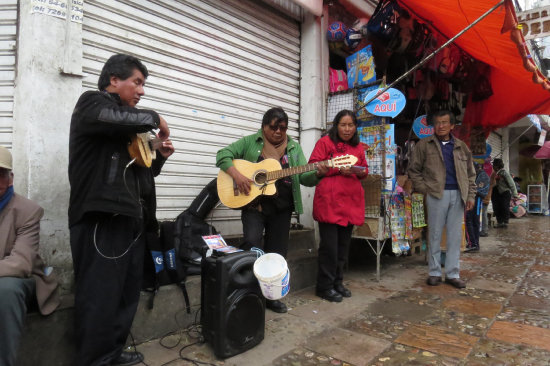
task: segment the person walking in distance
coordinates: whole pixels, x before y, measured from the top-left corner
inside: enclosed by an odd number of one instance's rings
[[[503,160],[498,158],[493,160],[493,172],[491,176],[491,180],[493,183],[493,187],[491,199],[492,200],[493,210],[497,219],[497,228],[506,228],[508,224],[510,216],[510,202],[512,198],[518,198],[518,195],[515,183],[510,174],[504,167]]]

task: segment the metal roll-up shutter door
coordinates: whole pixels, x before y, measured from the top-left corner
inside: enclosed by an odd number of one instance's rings
[[[140,107],[154,109],[166,118],[171,128],[171,136],[177,151],[167,162],[161,176],[157,179],[158,217],[162,219],[172,219],[188,206],[206,184],[216,177],[215,156],[217,151],[243,136],[256,132],[265,111],[273,106],[282,106],[289,115],[289,135],[298,139],[300,54],[300,34],[299,23],[259,2],[247,0],[220,0],[186,1],[150,0],[134,1],[86,0],[83,28],[83,53],[84,89],[95,89],[100,70],[105,61],[114,53],[130,53],[140,58],[148,68],[150,73]],[[214,216],[214,224],[225,236],[241,232],[240,211],[218,208]]]
[[[491,145],[492,150],[491,151],[491,159],[500,158],[502,159],[502,136],[494,132],[490,132],[487,142]]]
[[[17,0],[5,0],[0,5],[0,145],[11,148],[13,139],[13,108],[17,44]]]

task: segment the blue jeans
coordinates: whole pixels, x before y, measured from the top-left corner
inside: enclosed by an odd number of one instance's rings
[[[426,199],[428,215],[428,230],[430,254],[428,259],[429,265],[429,275],[439,277],[442,275],[441,264],[441,238],[444,226],[446,229],[446,251],[445,270],[447,279],[459,278],[459,270],[460,248],[462,240],[462,224],[464,216],[464,205],[458,190],[445,190],[442,199],[437,199],[429,194]]]

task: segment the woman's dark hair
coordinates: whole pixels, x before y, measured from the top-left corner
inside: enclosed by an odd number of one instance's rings
[[[338,135],[338,125],[342,118],[346,116],[350,116],[356,128],[358,123],[354,112],[350,110],[342,110],[337,113],[334,119],[332,126],[328,132],[330,139],[336,144],[340,142],[343,142]],[[357,129],[352,137],[347,143],[352,146],[357,146],[359,143],[359,138]]]
[[[499,158],[497,158],[493,160],[493,167],[498,167],[503,168],[504,166],[503,160]]]
[[[98,80],[98,90],[105,90],[110,84],[110,78],[113,76],[117,77],[122,80],[128,79],[133,73],[136,68],[143,74],[145,80],[148,76],[148,71],[145,65],[143,65],[139,59],[133,56],[125,54],[117,54],[110,57],[104,65]]]
[[[285,122],[288,126],[288,117],[285,111],[280,107],[274,107],[265,112],[265,113],[262,120],[262,127],[268,125],[272,122],[271,121],[275,120],[275,126],[278,126],[279,124]]]
[[[453,125],[457,124],[456,123],[456,119],[454,113],[448,110],[441,110],[428,114],[427,119],[428,125],[433,125],[433,120],[434,122],[435,117],[440,117],[448,115],[450,118],[450,123]]]

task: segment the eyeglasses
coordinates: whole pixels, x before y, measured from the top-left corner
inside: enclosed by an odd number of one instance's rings
[[[288,127],[287,125],[282,125],[278,124],[280,125],[268,125],[270,129],[274,132],[277,132],[275,131],[280,130],[282,132],[283,132],[287,131]]]
[[[433,124],[434,127],[441,126],[446,126],[451,124],[450,121],[434,121]]]

